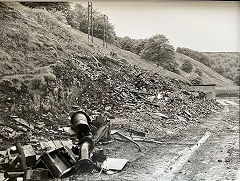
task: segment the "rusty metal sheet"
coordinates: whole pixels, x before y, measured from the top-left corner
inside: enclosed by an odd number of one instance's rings
[[[49,145],[47,142],[42,141],[41,143],[40,141],[40,145],[41,149],[49,149],[50,146]]]
[[[111,158],[107,158],[103,163],[102,168],[108,170],[115,170],[119,171],[123,169],[123,168],[126,164],[128,161],[127,159],[121,159]]]
[[[27,181],[47,181],[48,179],[48,169],[47,169],[37,168],[39,169],[31,170],[26,170],[24,173],[24,180]]]
[[[76,161],[65,147],[64,147],[55,150],[51,152],[46,152],[42,157],[43,162],[53,175],[59,178],[74,168],[75,166]]]
[[[0,180],[4,180],[5,179],[4,174],[5,173],[0,173]]]
[[[63,146],[60,140],[54,140],[53,142],[56,148],[58,149],[62,147],[63,147]]]
[[[47,142],[50,148],[49,147],[48,151],[52,151],[57,149],[53,141],[49,141]]]
[[[65,141],[61,141],[62,145],[69,148],[70,149],[72,149],[73,145],[72,140],[63,140]]]

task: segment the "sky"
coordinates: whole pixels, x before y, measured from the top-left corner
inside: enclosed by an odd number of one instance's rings
[[[135,39],[141,39],[148,38],[156,34],[164,34],[169,40],[169,41],[175,48],[180,47],[185,47],[200,51],[219,52],[233,52],[240,51],[240,2],[215,1],[209,2],[203,1],[164,1],[150,0],[146,1],[142,0],[137,1],[133,0],[129,1],[125,0],[97,0],[93,2],[93,8],[96,9],[109,17],[109,21],[114,25],[117,36],[123,37],[128,36]],[[84,6],[87,6],[87,1],[80,3]]]

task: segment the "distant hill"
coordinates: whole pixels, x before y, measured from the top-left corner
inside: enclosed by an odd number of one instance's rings
[[[223,87],[236,86],[232,81],[224,77],[209,67],[187,56],[183,55],[179,53],[176,53],[176,60],[180,67],[185,59],[189,60],[192,64],[194,68],[192,72],[194,72],[194,71],[196,68],[200,70],[202,73],[201,77],[204,84],[215,84],[218,86]],[[187,73],[181,70],[180,71],[181,76],[182,76],[189,80],[193,75],[195,73]]]
[[[235,77],[237,72],[239,60],[240,58],[240,53],[238,52],[203,52],[210,60],[211,68],[225,77],[229,79],[234,80]]]

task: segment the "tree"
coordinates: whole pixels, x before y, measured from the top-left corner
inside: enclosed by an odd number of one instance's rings
[[[191,60],[185,59],[184,58],[183,63],[181,67],[182,70],[188,73],[190,73],[193,69],[193,67],[190,61]]]
[[[69,25],[76,29],[85,33],[88,33],[88,23],[87,8],[84,7],[77,3],[67,18],[68,22]],[[95,10],[93,10],[93,19],[94,37],[96,37],[102,39],[103,39],[103,31],[104,27],[103,14]],[[114,40],[116,36],[114,29],[114,26],[110,23],[108,21],[108,25],[106,35],[107,37],[106,41],[110,43],[112,43]]]
[[[163,65],[168,61],[173,59],[175,55],[174,48],[171,44],[170,46],[168,39],[163,35],[161,35],[157,34],[149,39],[148,40],[144,46],[144,47],[140,54],[141,58],[158,63],[159,65]]]
[[[132,48],[132,52],[139,55],[143,49],[147,41],[147,39],[137,39],[139,40],[134,40],[135,42]]]
[[[132,49],[134,44],[134,40],[127,36],[123,37],[125,38],[119,38],[120,42],[119,40],[120,48],[121,48],[125,50],[133,52],[132,51]]]

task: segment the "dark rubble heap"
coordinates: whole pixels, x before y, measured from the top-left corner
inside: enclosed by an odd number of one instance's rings
[[[58,129],[63,126],[69,125],[68,114],[72,109],[72,106],[78,106],[82,109],[87,111],[92,116],[106,112],[110,114],[109,118],[112,120],[113,127],[129,128],[144,132],[150,136],[156,136],[163,137],[168,134],[165,130],[176,129],[175,135],[180,130],[192,123],[196,124],[200,123],[198,118],[210,113],[213,109],[218,107],[214,101],[205,101],[200,97],[198,92],[192,92],[188,90],[188,85],[182,82],[164,77],[141,70],[137,67],[126,64],[125,60],[106,57],[97,57],[98,62],[90,57],[82,57],[64,61],[64,63],[52,65],[53,72],[56,77],[56,80],[45,80],[46,84],[41,86],[45,88],[37,90],[28,89],[27,84],[21,85],[26,88],[17,90],[9,85],[2,86],[1,93],[2,98],[1,105],[2,110],[1,114],[4,121],[1,123],[2,133],[2,141],[13,141],[26,139],[26,134],[30,140],[38,137],[42,134],[47,137],[59,138]],[[38,95],[41,99],[39,106],[37,101],[34,101]],[[31,129],[31,125],[36,128],[30,132],[26,129]],[[21,121],[16,122],[15,114]],[[15,136],[11,130],[14,130]],[[13,91],[5,91],[11,89]]]

